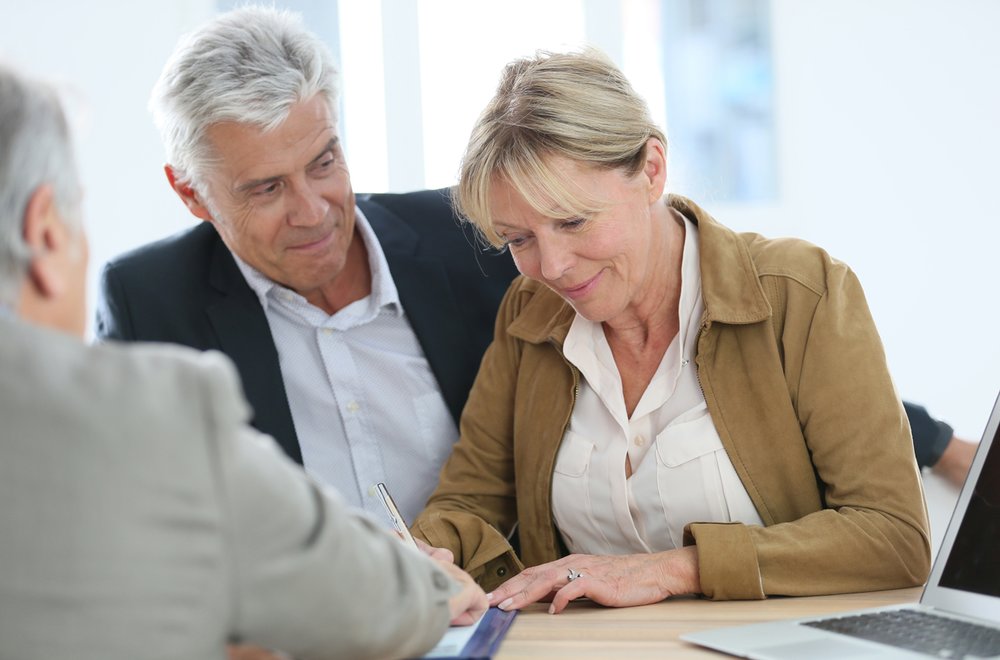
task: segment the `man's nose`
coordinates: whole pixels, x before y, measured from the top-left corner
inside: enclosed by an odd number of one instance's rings
[[[319,223],[327,216],[329,209],[329,204],[319,191],[314,189],[306,183],[294,186],[287,215],[289,224],[296,226],[311,226]]]

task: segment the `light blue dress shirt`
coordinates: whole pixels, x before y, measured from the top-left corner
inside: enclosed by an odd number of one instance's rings
[[[353,505],[369,512],[387,527],[392,525],[372,486],[385,481],[406,521],[412,522],[437,484],[438,474],[459,434],[425,355],[407,319],[380,244],[360,209],[356,209],[356,232],[367,248],[372,279],[371,294],[330,315],[306,301],[304,297],[274,282],[234,255],[238,266],[263,307],[277,350],[284,384],[306,471],[321,483],[334,487]]]

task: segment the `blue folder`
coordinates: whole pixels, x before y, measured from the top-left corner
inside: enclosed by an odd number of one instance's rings
[[[438,645],[422,658],[432,658],[438,660],[488,660],[493,656],[517,614],[517,610],[504,611],[494,607],[489,609],[475,625],[475,629],[460,648],[454,638],[449,639],[450,635],[448,632]],[[460,627],[451,629],[459,633],[464,632]],[[467,636],[461,635],[463,639]]]

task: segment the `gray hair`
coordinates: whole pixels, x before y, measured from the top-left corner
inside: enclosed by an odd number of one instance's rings
[[[285,121],[294,103],[310,99],[319,92],[326,98],[332,116],[336,115],[337,91],[337,73],[330,50],[319,37],[305,29],[299,14],[258,6],[248,6],[225,13],[182,39],[167,63],[152,93],[150,108],[166,149],[168,162],[175,168],[182,183],[199,184],[212,164],[212,152],[204,136],[211,125],[221,122],[248,124],[271,130]]]
[[[511,184],[537,212],[565,217],[585,216],[600,210],[603,202],[590,191],[575,190],[552,167],[552,157],[562,157],[599,169],[620,169],[631,178],[643,169],[647,141],[654,137],[667,146],[666,136],[651,118],[646,102],[637,94],[620,70],[600,51],[590,48],[578,53],[556,53],[541,51],[532,57],[515,60],[505,67],[496,93],[475,124],[461,166],[460,181],[454,196],[458,212],[472,222],[488,242],[499,247],[503,242],[494,229],[490,198],[491,187],[500,180]]]
[[[28,202],[40,185],[49,184],[53,187],[55,204],[70,229],[77,232],[80,228],[80,206],[81,192],[68,125],[55,90],[21,76],[11,69],[0,63],[0,303],[13,306],[18,302],[17,297],[31,258],[31,253],[23,237],[23,224]]]

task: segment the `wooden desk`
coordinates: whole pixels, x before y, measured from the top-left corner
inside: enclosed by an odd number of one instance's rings
[[[536,604],[520,612],[499,650],[495,660],[571,658],[639,660],[649,658],[723,658],[727,656],[678,640],[679,635],[702,629],[824,614],[917,601],[921,592],[920,587],[898,590],[868,593],[796,598],[772,598],[760,601],[727,601],[717,602],[693,598],[678,599],[641,607],[614,609],[601,607],[588,601],[574,602],[564,612],[554,616],[547,613],[547,604]]]

